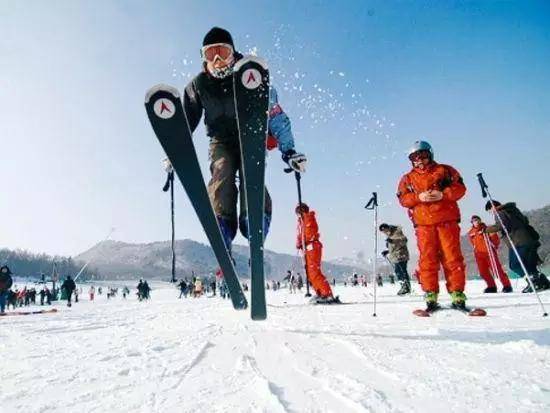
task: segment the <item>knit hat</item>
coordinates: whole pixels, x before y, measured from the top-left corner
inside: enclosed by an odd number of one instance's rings
[[[225,43],[231,45],[234,49],[234,43],[231,34],[226,30],[222,28],[218,27],[213,27],[205,36],[203,40],[203,47],[209,45],[219,43]]]

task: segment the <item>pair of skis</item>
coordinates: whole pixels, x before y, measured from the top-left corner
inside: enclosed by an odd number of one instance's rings
[[[487,312],[483,309],[479,308],[459,307],[454,307],[452,306],[448,307],[444,307],[439,305],[434,308],[430,309],[429,308],[423,309],[417,309],[413,311],[413,314],[420,317],[429,317],[433,314],[440,311],[445,310],[455,310],[463,313],[469,316],[480,317],[486,316]]]
[[[23,311],[17,311],[0,313],[0,317],[14,316],[25,315],[46,314],[52,313],[56,313],[58,310],[54,308],[53,309],[43,310]]]
[[[269,74],[266,63],[255,57],[248,57],[238,61],[234,68],[233,82],[237,120],[239,132],[243,177],[248,216],[248,234],[250,249],[251,289],[251,318],[255,320],[264,320],[267,316],[264,283],[263,243],[264,239],[265,155],[268,126],[269,92]],[[148,91],[145,98],[145,106],[151,124],[156,135],[184,188],[208,238],[224,276],[234,308],[238,310],[246,309],[248,305],[231,257],[225,243],[209,198],[192,138],[192,133],[182,103],[180,93],[176,88],[166,85],[156,85]]]

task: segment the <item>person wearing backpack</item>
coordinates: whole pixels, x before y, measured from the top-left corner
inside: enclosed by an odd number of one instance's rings
[[[533,285],[537,291],[550,289],[550,282],[544,273],[539,271],[538,266],[543,263],[537,251],[541,247],[540,236],[536,230],[530,225],[527,217],[517,208],[516,203],[512,202],[502,204],[498,201],[493,200],[486,203],[485,210],[490,211],[495,215],[496,220],[495,224],[486,228],[488,234],[500,232],[502,238],[508,246],[509,250],[509,268],[517,274],[521,276],[525,275],[530,277]],[[514,251],[510,241],[512,242],[516,249],[528,273],[525,274],[519,260]],[[527,293],[533,292],[529,282],[522,292]],[[506,236],[503,225],[509,233],[510,240]]]

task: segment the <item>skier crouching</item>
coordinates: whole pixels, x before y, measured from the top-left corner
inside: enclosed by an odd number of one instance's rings
[[[418,266],[421,284],[427,304],[427,311],[433,311],[439,307],[437,302],[439,290],[438,273],[441,264],[444,271],[447,289],[451,296],[453,308],[466,309],[466,297],[464,293],[466,277],[464,260],[460,245],[460,212],[457,202],[466,194],[466,188],[458,171],[450,166],[436,163],[431,145],[424,141],[417,141],[409,151],[409,159],[414,167],[400,179],[397,194],[400,204],[408,210],[414,225],[420,257]]]
[[[227,247],[231,252],[231,244],[239,228],[244,237],[248,238],[247,215],[241,168],[241,156],[233,86],[233,67],[244,56],[235,50],[231,34],[222,28],[214,27],[204,37],[201,55],[203,62],[203,69],[186,87],[184,97],[184,107],[191,131],[196,130],[204,110],[204,120],[207,134],[210,138],[209,151],[211,178],[208,184],[208,193]],[[278,103],[277,92],[270,86],[268,131],[270,136],[267,141],[268,148],[279,147],[284,161],[294,170],[300,172],[305,172],[306,157],[294,151],[294,141],[289,118]],[[268,233],[271,220],[272,205],[270,196],[266,189],[264,211],[264,235]],[[237,219],[237,198],[240,193],[240,211]],[[236,185],[237,171],[240,178],[239,189]]]
[[[321,269],[322,253],[323,244],[320,241],[320,237],[318,225],[314,211],[309,209],[308,204],[302,203],[296,207],[295,211],[298,218],[298,222],[296,248],[303,251],[307,278],[317,296],[314,300],[317,303],[330,303],[339,302],[338,297],[334,297],[330,286],[326,278]]]
[[[490,234],[500,232],[509,248],[509,268],[517,274],[521,276],[525,275],[521,264],[512,248],[508,239],[505,235],[501,221],[507,230],[511,241],[515,247],[527,272],[527,276],[531,279],[532,283],[537,291],[550,289],[550,282],[544,273],[540,272],[538,268],[542,261],[537,251],[541,245],[539,233],[531,226],[528,219],[519,209],[514,202],[502,204],[498,201],[494,200],[493,202],[488,201],[485,206],[486,211],[491,211],[495,216],[495,224],[487,227],[486,232]],[[530,283],[521,291],[524,293],[529,293],[533,292]],[[500,220],[496,218],[497,214]]]

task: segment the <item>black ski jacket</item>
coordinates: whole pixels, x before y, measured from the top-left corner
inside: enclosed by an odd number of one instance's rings
[[[67,291],[68,292],[72,292],[76,289],[76,285],[73,279],[66,279],[63,283],[61,288]]]
[[[12,278],[9,274],[1,273],[0,274],[0,293],[4,293],[10,289],[13,283],[13,279]]]
[[[207,73],[206,68],[186,86],[183,103],[192,133],[200,122],[203,110],[205,114],[204,122],[206,127],[207,135],[218,139],[229,140],[237,139],[238,135],[238,130],[235,109],[233,85],[233,76],[228,76],[222,79],[215,78]],[[236,61],[240,60],[243,56],[240,54],[236,54]]]

